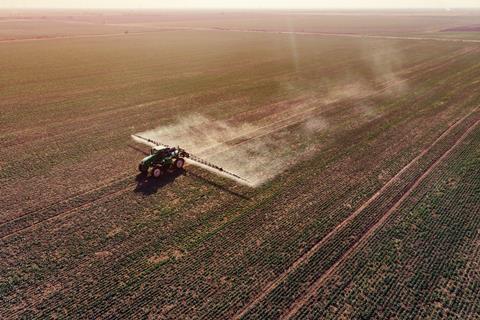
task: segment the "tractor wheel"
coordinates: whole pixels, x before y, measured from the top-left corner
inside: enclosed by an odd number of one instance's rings
[[[185,160],[182,158],[178,158],[175,162],[174,164],[175,168],[180,169],[182,169],[185,163]]]
[[[152,175],[154,178],[158,178],[162,176],[164,172],[163,173],[163,169],[159,166],[155,166],[152,171]]]

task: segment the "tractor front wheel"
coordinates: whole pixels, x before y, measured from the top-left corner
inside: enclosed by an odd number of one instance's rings
[[[163,169],[159,166],[155,166],[152,171],[152,175],[154,178],[158,178],[162,176],[163,174]]]
[[[182,158],[178,158],[175,162],[174,164],[175,168],[179,169],[183,169],[185,162],[186,161]]]

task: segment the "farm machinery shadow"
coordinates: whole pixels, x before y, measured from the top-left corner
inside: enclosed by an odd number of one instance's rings
[[[222,191],[223,192],[225,192],[242,199],[245,200],[250,200],[250,197],[234,191],[225,186],[224,186],[209,179],[197,173],[191,172],[193,171],[188,171],[187,176],[195,180],[201,181],[203,183],[209,184],[209,185],[214,187]]]
[[[185,176],[191,179],[196,180],[209,185],[223,192],[229,193],[229,194],[244,200],[250,200],[250,198],[229,188],[211,180],[208,178],[198,173],[181,169],[166,174],[159,178],[147,177],[144,173],[140,173],[135,177],[136,185],[134,192],[143,194],[147,196],[152,195],[156,193],[162,188],[175,181],[179,176]]]
[[[143,194],[144,195],[151,195],[157,193],[158,190],[173,182],[180,176],[186,174],[185,170],[176,170],[176,171],[164,175],[160,178],[148,177],[145,173],[140,173],[134,178],[137,183],[134,192]]]

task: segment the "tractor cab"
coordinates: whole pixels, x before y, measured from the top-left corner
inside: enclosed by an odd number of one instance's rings
[[[153,155],[162,156],[166,154],[165,150],[168,150],[168,148],[162,148],[160,149],[154,148],[151,149],[151,154]]]
[[[165,154],[167,150],[171,149],[169,148],[163,148],[153,147],[152,149],[151,147],[150,153],[151,155],[158,154]]]

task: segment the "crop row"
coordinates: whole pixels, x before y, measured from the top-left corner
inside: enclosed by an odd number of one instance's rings
[[[246,314],[246,318],[278,318],[285,312],[294,301],[301,298],[308,288],[320,278],[338,260],[368,232],[403,195],[428,168],[448,150],[470,126],[478,120],[479,115],[475,114],[459,125],[459,130],[453,130],[452,134],[447,135],[436,144],[421,158],[411,167],[404,171],[388,188],[366,207],[344,228],[324,243],[312,256],[307,262],[291,273],[283,283],[271,291],[265,299]]]
[[[478,171],[480,131],[478,127],[464,145],[460,145],[457,151],[451,154],[419,187],[378,234],[371,238],[365,246],[348,260],[331,280],[312,297],[298,313],[296,318],[325,318],[374,316],[378,317],[407,316],[413,319],[432,318],[436,319],[449,318],[464,319],[478,317],[478,297],[476,293],[478,270],[475,262],[478,258],[478,229],[480,225],[479,212],[480,176]]]

